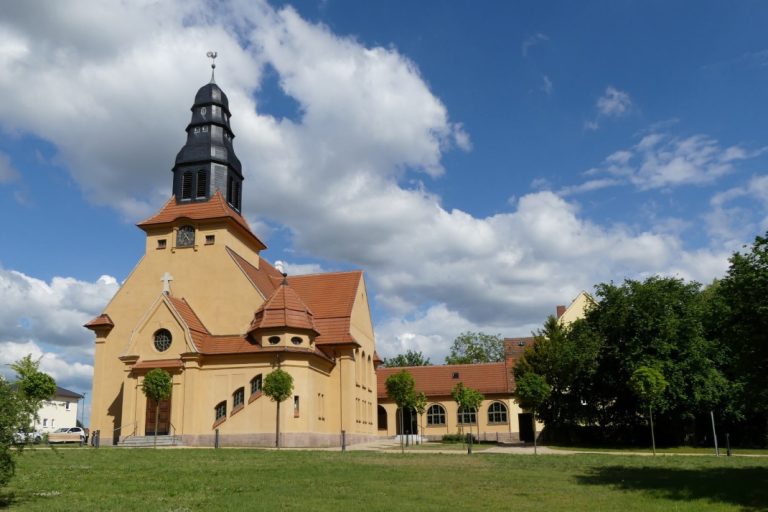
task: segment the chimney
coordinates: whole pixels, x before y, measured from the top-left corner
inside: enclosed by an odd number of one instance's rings
[[[517,363],[524,353],[527,346],[533,345],[534,337],[527,337],[525,338],[505,338],[504,341],[505,363],[507,369],[509,382],[509,389],[513,390],[515,386],[514,381],[513,371]]]
[[[564,305],[557,305],[556,308],[556,316],[558,320],[566,311],[566,306]]]

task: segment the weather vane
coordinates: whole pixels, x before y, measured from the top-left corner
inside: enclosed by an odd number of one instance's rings
[[[208,51],[206,55],[207,55],[207,57],[211,59],[211,63],[212,73],[211,82],[213,83],[215,82],[214,75],[216,65],[215,64],[215,60],[217,56],[217,52],[213,51]]]

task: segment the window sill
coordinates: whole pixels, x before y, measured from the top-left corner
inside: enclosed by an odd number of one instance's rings
[[[249,404],[261,397],[263,394],[263,392],[262,391],[258,391],[256,392],[251,394],[248,400],[248,402]]]
[[[239,412],[244,408],[244,404],[240,404],[240,405],[234,407],[231,413],[230,412],[230,417],[234,416],[235,414]]]
[[[501,422],[488,422],[488,425],[491,426],[497,426],[508,425],[509,423],[508,421],[505,421]]]
[[[227,418],[226,417],[222,417],[215,421],[214,422],[211,428],[214,429],[226,421]]]

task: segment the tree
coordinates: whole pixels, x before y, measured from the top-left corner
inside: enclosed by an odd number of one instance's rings
[[[407,407],[412,407],[416,399],[415,388],[415,382],[412,375],[404,369],[399,372],[391,375],[386,379],[385,384],[387,396],[395,402],[400,412],[401,449],[401,453],[404,451],[403,438],[404,432],[403,423],[404,409]]]
[[[423,392],[419,392],[415,397],[413,404],[413,406],[419,417],[419,428],[422,433],[423,431],[423,415],[425,414],[428,401],[426,394]]]
[[[280,404],[291,396],[293,389],[293,379],[290,374],[279,368],[276,369],[265,377],[263,387],[263,393],[269,397],[273,401],[277,403],[276,418],[276,432],[275,445],[279,450],[280,446],[279,440],[280,428]]]
[[[480,332],[475,333],[467,331],[459,335],[453,342],[450,350],[450,354],[445,359],[446,364],[471,364],[489,362],[500,362],[504,361],[504,351],[503,340],[500,334],[492,335]]]
[[[464,386],[463,382],[458,382],[451,391],[452,396],[457,403],[459,413],[468,412],[474,410],[477,418],[478,409],[485,397],[478,391]],[[470,425],[470,438],[472,434],[471,422]]]
[[[551,388],[544,377],[532,372],[527,372],[523,376],[516,380],[515,398],[523,409],[527,409],[532,411],[534,418],[533,429],[534,449],[534,453],[537,454],[536,421],[537,412],[546,401],[551,393]]]
[[[391,358],[385,358],[382,364],[385,367],[402,367],[425,366],[431,366],[432,364],[429,358],[424,356],[421,352],[408,349],[404,354],[399,354]]]
[[[142,385],[142,390],[147,398],[155,403],[154,447],[156,448],[159,416],[160,401],[168,399],[171,394],[172,388],[172,376],[166,371],[160,368],[156,368],[149,371],[145,376]]]
[[[653,454],[656,455],[654,430],[653,421],[653,406],[657,402],[668,385],[668,383],[660,372],[654,368],[646,366],[641,366],[633,372],[629,382],[632,389],[644,405],[648,407],[650,424]]]
[[[750,443],[763,446],[768,445],[768,345],[765,334],[768,330],[768,232],[763,236],[757,236],[752,245],[743,252],[737,252],[731,255],[729,268],[724,278],[713,285],[710,306],[714,309],[713,315],[709,315],[711,336],[718,340],[718,353],[721,357],[719,365],[731,384],[731,393],[727,412],[732,413],[734,419],[741,422]]]
[[[12,384],[0,375],[0,487],[8,483],[15,471],[15,464],[11,451],[16,433],[20,431],[28,433],[32,426],[31,422],[36,416],[42,401],[51,398],[55,392],[55,381],[48,375],[39,371],[39,360],[35,361],[28,355],[10,366],[16,371],[17,382]]]

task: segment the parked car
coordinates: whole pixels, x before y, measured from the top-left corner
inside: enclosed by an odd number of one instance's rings
[[[25,432],[20,430],[14,434],[14,443],[19,444],[35,443],[36,444],[41,442],[43,438],[43,433],[36,431]]]
[[[88,435],[82,427],[62,427],[53,432],[48,435],[48,443],[55,443],[80,442],[86,443]]]

